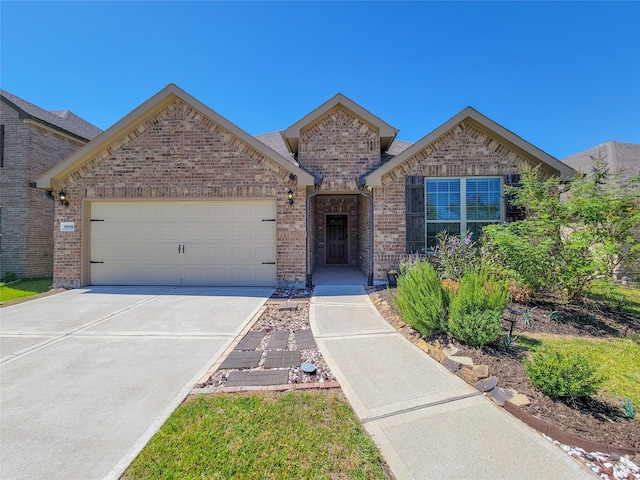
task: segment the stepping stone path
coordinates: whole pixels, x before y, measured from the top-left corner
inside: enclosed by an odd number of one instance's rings
[[[235,348],[220,365],[219,369],[242,370],[230,372],[225,383],[225,387],[282,385],[288,383],[289,377],[289,367],[301,367],[301,349],[316,348],[316,344],[310,329],[297,331],[294,333],[295,343],[297,350],[288,350],[290,331],[275,331],[270,334],[265,350],[257,350],[267,334],[266,332],[247,332]],[[263,370],[245,370],[258,368],[261,362]]]
[[[290,291],[283,299],[275,294],[266,304],[260,315],[237,341],[232,348],[199,382],[195,389],[219,391],[238,391],[258,389],[281,391],[293,388],[297,389],[314,388],[335,388],[340,386],[323,359],[310,329],[308,314],[310,291],[305,290],[300,296],[292,295]],[[314,373],[304,372],[301,367],[304,361],[317,367]]]

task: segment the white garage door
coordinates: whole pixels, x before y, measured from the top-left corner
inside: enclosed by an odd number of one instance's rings
[[[276,209],[274,200],[255,199],[242,201],[94,202],[91,207],[91,244],[90,255],[91,283],[95,285],[207,285],[240,286],[276,286]]]

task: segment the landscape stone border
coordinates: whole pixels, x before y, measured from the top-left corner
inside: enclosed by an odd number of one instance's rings
[[[383,315],[391,309],[387,302],[374,293],[372,300],[377,309],[382,313],[383,318],[408,340],[452,372],[485,394],[499,406],[532,428],[558,442],[564,444],[590,451],[621,455],[629,454],[634,455],[640,454],[640,449],[613,446],[588,440],[573,434],[563,431],[551,424],[532,415],[520,408],[529,404],[529,400],[526,396],[511,389],[505,389],[497,386],[499,379],[494,376],[490,376],[488,366],[484,365],[474,366],[472,361],[464,363],[467,358],[451,356],[438,340],[432,343],[425,341],[417,331],[396,316]]]

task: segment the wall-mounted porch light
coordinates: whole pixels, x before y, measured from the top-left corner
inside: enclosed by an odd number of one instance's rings
[[[287,197],[290,205],[293,205],[294,201],[294,194],[292,190],[290,188],[287,194]]]
[[[68,206],[69,204],[66,194],[64,191],[60,191],[58,195],[58,199],[63,206]]]

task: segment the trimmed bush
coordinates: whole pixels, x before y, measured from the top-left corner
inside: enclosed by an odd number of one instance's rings
[[[570,351],[566,353],[546,348],[535,351],[531,361],[525,360],[525,370],[533,386],[548,396],[554,399],[570,399],[588,396],[598,392],[604,380],[597,372],[597,368],[586,357],[576,352]]]
[[[397,294],[394,298],[394,302],[400,311],[403,321],[411,326],[424,335],[429,335],[437,331],[444,330],[444,323],[446,316],[448,298],[441,285],[441,278],[433,266],[425,260],[420,260],[411,264],[401,265],[401,274],[398,278],[397,285]]]
[[[483,270],[468,270],[460,279],[457,293],[453,292],[449,310],[448,330],[453,337],[462,342],[472,345],[482,347],[496,340],[501,332],[500,318],[508,302],[508,287],[506,282],[497,280]]]

